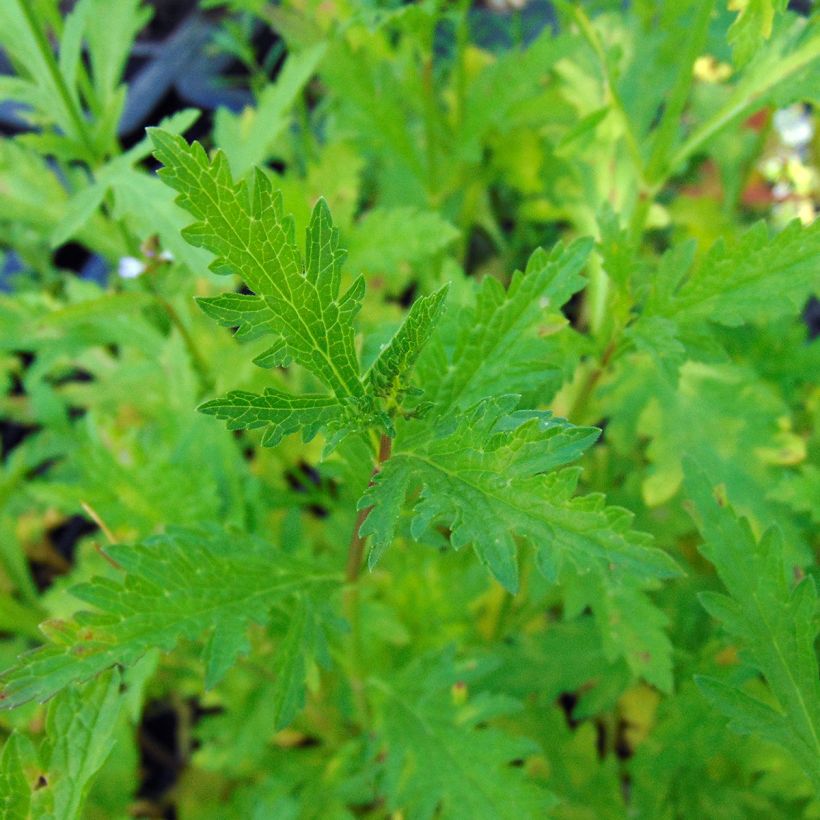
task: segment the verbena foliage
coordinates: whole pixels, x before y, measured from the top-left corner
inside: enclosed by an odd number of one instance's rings
[[[24,107],[35,130],[0,142],[0,225],[24,270],[0,299],[0,370],[6,426],[0,488],[0,648],[4,742],[0,756],[0,809],[4,817],[101,817],[165,811],[170,798],[140,782],[141,722],[156,704],[174,709],[179,770],[173,793],[181,817],[812,817],[820,805],[820,690],[816,577],[820,343],[807,337],[800,311],[820,286],[820,222],[754,219],[754,185],[766,145],[746,117],[810,98],[820,71],[820,31],[776,2],[750,2],[731,12],[712,2],[608,4],[592,19],[572,3],[559,5],[560,29],[494,55],[470,41],[476,19],[461,8],[346,9],[334,25],[286,3],[266,11],[290,52],[273,85],[243,42],[252,4],[231,3],[218,42],[248,64],[257,104],[238,115],[220,109],[204,145],[184,137],[198,113],[178,112],[125,152],[115,134],[126,96],[121,77],[133,38],[148,18],[140,4],[82,0],[63,18],[54,3],[0,5],[0,42],[16,68],[0,86]],[[66,274],[50,255],[69,239],[99,255],[113,271],[106,287]],[[81,514],[92,534],[61,554],[57,534]],[[114,277],[117,260],[136,256],[140,277]],[[812,179],[810,167],[800,164],[794,190]],[[452,53],[439,53],[442,33],[452,34]]]

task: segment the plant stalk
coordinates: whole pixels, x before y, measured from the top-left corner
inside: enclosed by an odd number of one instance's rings
[[[359,511],[357,516],[349,546],[345,576],[348,583],[355,583],[359,575],[364,552],[365,539],[359,535],[359,531],[367,517],[372,507],[368,507]],[[373,485],[375,477],[384,463],[389,459],[392,451],[392,438],[382,433],[379,444],[377,463],[374,468],[369,486]]]
[[[93,162],[95,158],[94,146],[85,121],[77,107],[66,85],[45,34],[35,19],[34,4],[21,0],[17,0],[17,4],[29,28],[48,71],[50,79],[57,91],[67,115],[74,128],[76,138],[84,145],[89,155],[89,161]]]
[[[367,727],[370,723],[370,708],[365,694],[364,655],[361,630],[358,581],[363,560],[365,539],[358,533],[373,506],[362,509],[358,512],[349,547],[345,575],[347,586],[344,592],[344,612],[351,626],[351,672],[349,681],[361,727]],[[373,470],[369,486],[371,486],[382,465],[390,458],[392,447],[392,438],[382,433],[379,444],[377,462]]]
[[[584,414],[599,382],[612,359],[617,347],[617,343],[613,340],[607,347],[599,363],[591,370],[587,374],[582,382],[567,414],[568,419],[575,424],[582,424]]]

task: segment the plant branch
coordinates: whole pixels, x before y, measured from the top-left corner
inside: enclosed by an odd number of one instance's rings
[[[351,670],[349,682],[361,725],[366,727],[370,722],[370,710],[365,691],[363,667],[363,647],[362,643],[358,580],[364,552],[365,539],[358,533],[373,506],[359,510],[355,523],[348,552],[345,577],[347,582],[347,587],[344,592],[344,606],[345,614],[351,626]],[[392,439],[383,433],[379,442],[377,461],[370,480],[371,487],[382,465],[389,459],[392,449]]]
[[[733,121],[751,112],[765,100],[767,94],[779,83],[792,74],[804,69],[820,56],[820,36],[815,36],[803,45],[785,56],[767,72],[765,82],[748,94],[740,96],[734,95],[715,115],[692,134],[673,155],[666,169],[667,176],[675,172],[691,156],[699,150],[714,136]]]
[[[660,178],[664,178],[666,163],[671,147],[675,140],[684,108],[689,97],[694,77],[693,68],[696,60],[703,50],[706,43],[710,18],[713,10],[714,0],[700,0],[682,59],[678,65],[676,80],[666,101],[661,119],[654,136],[654,142],[650,157],[646,167],[646,175],[650,182],[655,182]]]
[[[599,363],[587,373],[578,390],[567,414],[569,420],[577,424],[581,423],[581,419],[597,386],[613,357],[618,344],[613,339],[608,345]]]
[[[18,0],[17,4],[36,43],[49,75],[50,80],[58,95],[67,115],[73,126],[76,138],[82,143],[88,152],[90,161],[95,160],[95,151],[93,142],[82,114],[76,105],[66,85],[45,34],[35,18],[34,4],[22,0]]]

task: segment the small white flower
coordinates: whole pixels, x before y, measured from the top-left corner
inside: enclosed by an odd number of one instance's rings
[[[118,274],[121,278],[128,279],[133,279],[138,277],[145,271],[146,267],[142,261],[134,257],[127,256],[120,258],[118,268]]]
[[[772,196],[777,200],[783,200],[789,197],[792,192],[791,187],[785,181],[779,181],[772,187]]]
[[[811,141],[814,132],[812,118],[800,104],[776,111],[774,118],[774,124],[783,143],[790,147],[799,147],[805,145]]]
[[[174,256],[172,252],[168,250],[164,250],[158,255],[158,259],[163,262],[169,262],[169,263],[174,261]]]

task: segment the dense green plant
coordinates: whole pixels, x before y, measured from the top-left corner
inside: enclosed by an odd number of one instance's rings
[[[0,299],[0,372],[5,433],[0,479],[0,658],[2,662],[0,804],[4,817],[215,817],[816,817],[820,809],[820,683],[816,652],[820,342],[809,340],[800,312],[820,286],[820,229],[805,210],[769,212],[760,167],[779,152],[772,111],[812,99],[820,80],[820,32],[815,18],[796,17],[780,0],[658,2],[557,4],[558,26],[526,39],[520,14],[507,15],[509,46],[480,46],[470,4],[225,3],[218,44],[246,63],[256,104],[238,115],[219,109],[209,130],[192,110],[174,114],[125,151],[115,135],[126,95],[121,76],[134,39],[150,16],[138,1],[81,0],[63,17],[55,0],[1,0],[0,43],[16,69],[0,86],[33,123],[32,131],[0,141],[1,245],[22,266]],[[247,39],[257,18],[282,36],[289,54],[272,84]],[[107,261],[106,287],[62,271],[56,250],[70,241]],[[812,202],[812,145],[790,158],[794,201]],[[145,723],[158,708],[168,713],[173,740],[158,752]],[[54,548],[65,522],[88,524],[72,556]],[[165,789],[148,783],[157,759],[171,772]]]

